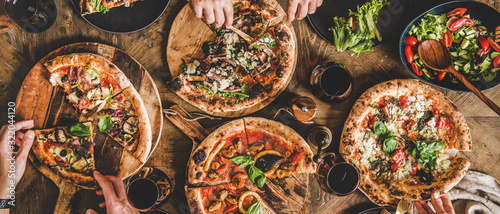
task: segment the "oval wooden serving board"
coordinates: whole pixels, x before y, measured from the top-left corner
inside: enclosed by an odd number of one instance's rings
[[[203,20],[195,17],[194,12],[189,3],[188,2],[176,17],[172,25],[169,35],[166,50],[167,61],[172,78],[176,77],[181,73],[181,69],[182,60],[188,62],[205,57],[205,55],[202,50],[202,45],[207,41],[215,39],[216,35],[207,25]],[[296,47],[293,66],[293,72],[287,77],[286,82],[275,95],[255,105],[248,108],[236,111],[214,112],[206,111],[206,113],[217,116],[226,117],[238,117],[250,114],[263,108],[269,104],[285,90],[294,73],[297,60],[297,49]],[[276,7],[283,11],[279,3],[274,0],[265,0],[270,4]],[[294,29],[290,22],[287,21],[292,33],[293,41],[297,41]]]
[[[265,186],[261,189],[265,192],[264,200],[276,213],[307,213],[305,207],[309,201],[308,200],[310,193],[309,189],[310,177],[308,174],[294,174],[289,177],[282,179],[268,179]],[[169,108],[177,112],[177,115],[173,115],[165,114],[167,118],[193,141],[192,151],[194,151],[203,140],[212,132],[221,126],[219,126],[208,128],[201,126],[196,120],[189,121],[184,118],[193,119],[181,106],[174,105]]]
[[[141,96],[147,109],[152,131],[152,149],[150,155],[156,147],[160,138],[163,122],[161,101],[157,88],[150,75],[145,68],[129,55],[123,51],[114,47],[102,44],[86,42],[67,45],[52,52],[39,61],[29,72],[22,85],[16,100],[16,118],[23,120],[34,119],[35,129],[41,129],[59,126],[65,126],[78,119],[79,113],[67,100],[62,88],[58,86],[54,87],[49,81],[49,72],[43,64],[56,56],[82,52],[93,53],[104,57],[121,69],[130,80],[133,86]],[[140,169],[145,164],[138,160],[121,146],[106,135],[97,133],[95,151],[96,168],[103,174],[119,176],[124,179]],[[37,168],[41,172],[53,181],[61,189],[54,213],[70,213],[71,200],[76,192],[83,187],[78,187],[63,180],[47,166],[42,164],[31,151],[29,157]]]

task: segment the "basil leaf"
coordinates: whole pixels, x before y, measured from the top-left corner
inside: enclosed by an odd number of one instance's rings
[[[417,141],[414,143],[416,144],[416,148],[412,151],[412,154],[416,160],[426,168],[426,169],[431,170],[433,169],[436,163],[437,157],[436,152],[442,150],[444,147],[444,143],[440,142],[435,142],[428,144],[424,143],[426,142]]]
[[[240,165],[239,168],[243,168],[254,163],[254,161],[252,157],[250,156],[238,156],[236,157],[230,159],[230,160],[239,165]]]
[[[385,138],[383,142],[383,151],[389,155],[394,151],[396,150],[398,143],[397,139],[394,137],[387,137],[389,138]]]
[[[443,143],[439,141],[440,142],[434,142],[428,145],[428,148],[434,151],[434,152],[442,150],[444,147],[444,143]]]
[[[247,213],[248,214],[260,214],[264,213],[262,211],[261,202],[260,201],[253,204],[248,208]]]
[[[111,119],[111,116],[103,116],[99,118],[98,125],[100,132],[105,132],[111,129],[113,125],[113,123]]]
[[[381,136],[385,135],[388,131],[388,130],[384,123],[379,121],[376,121],[373,126],[373,129],[376,135]]]
[[[92,134],[89,128],[86,126],[80,123],[75,123],[71,125],[70,124],[69,131],[70,133],[75,136],[81,138],[83,138],[91,136]]]
[[[250,167],[248,171],[249,178],[260,188],[261,188],[264,186],[266,178],[263,172],[259,169],[253,165],[250,165]]]

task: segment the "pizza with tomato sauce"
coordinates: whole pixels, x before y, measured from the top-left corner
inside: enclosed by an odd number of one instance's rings
[[[381,83],[367,90],[356,102],[345,124],[341,138],[340,151],[345,160],[355,165],[361,174],[359,187],[375,204],[395,206],[402,197],[406,197],[412,200],[429,200],[432,193],[444,194],[459,182],[470,166],[469,160],[448,154],[449,150],[470,151],[472,142],[469,129],[463,116],[448,98],[430,86],[416,80],[404,79],[397,79]]]
[[[249,42],[231,30],[223,28],[219,29],[212,28],[217,35],[213,40],[205,42],[199,51],[203,52],[202,58],[194,59],[186,59],[179,69],[181,74],[168,83],[168,87],[184,100],[206,112],[217,112],[238,111],[256,105],[270,97],[276,96],[281,90],[285,88],[293,74],[295,63],[296,43],[293,28],[290,22],[277,23],[285,16],[278,15],[283,13],[269,7],[262,8],[259,4],[252,1],[235,2],[235,19],[232,26],[252,36],[253,40]]]
[[[228,212],[245,213],[253,205],[257,206],[257,201],[247,202],[237,195],[248,191],[253,191],[254,198],[262,196],[264,201],[258,205],[268,207],[265,201],[273,197],[266,197],[266,179],[284,179],[294,174],[315,172],[315,164],[312,160],[313,154],[307,143],[292,129],[280,123],[262,118],[247,117],[242,119],[235,120],[222,126],[212,133],[193,151],[188,164],[188,175],[186,192],[192,213],[224,213]],[[230,196],[233,189],[238,199],[245,201],[236,206],[230,201],[214,197],[222,190],[228,190]]]

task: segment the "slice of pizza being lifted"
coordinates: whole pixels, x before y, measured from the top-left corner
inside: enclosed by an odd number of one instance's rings
[[[82,15],[86,15],[98,12],[105,14],[105,13],[109,12],[109,10],[113,8],[122,6],[126,7],[130,7],[134,5],[132,4],[140,0],[80,0],[80,7],[81,11],[80,11]]]

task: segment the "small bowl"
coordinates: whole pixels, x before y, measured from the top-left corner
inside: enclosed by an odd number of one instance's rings
[[[410,29],[413,25],[418,24],[423,17],[428,13],[435,15],[446,13],[456,8],[462,7],[463,8],[467,8],[466,14],[470,14],[471,17],[482,21],[483,26],[487,27],[488,31],[494,31],[499,24],[500,17],[500,13],[486,4],[474,1],[450,1],[452,2],[447,2],[434,7],[426,11],[410,22],[400,37],[399,46],[400,58],[409,73],[416,78],[434,86],[449,90],[461,92],[472,92],[461,83],[453,83],[447,77],[440,82],[437,78],[435,79],[428,80],[421,76],[417,76],[412,70],[411,64],[407,62],[404,49],[405,45],[405,37],[407,36]],[[500,73],[491,82],[485,82],[481,75],[480,77],[480,81],[471,81],[472,85],[482,91],[493,88],[500,84]]]

